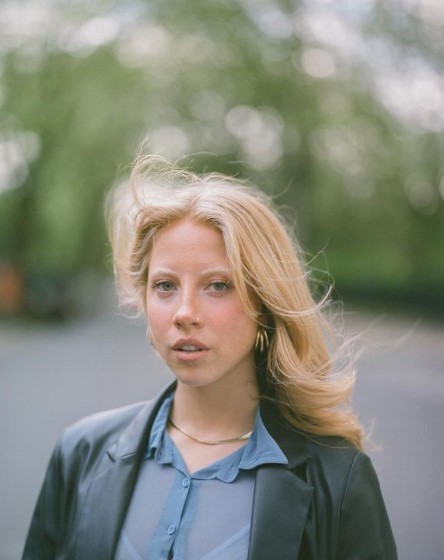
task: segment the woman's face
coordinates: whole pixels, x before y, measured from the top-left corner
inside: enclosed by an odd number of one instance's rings
[[[241,383],[255,381],[253,351],[257,328],[256,322],[244,312],[240,298],[232,282],[223,239],[218,230],[202,223],[186,219],[173,223],[160,233],[154,246],[150,260],[146,298],[146,311],[154,346],[176,376],[179,383],[197,387],[212,386],[222,388],[234,388]]]

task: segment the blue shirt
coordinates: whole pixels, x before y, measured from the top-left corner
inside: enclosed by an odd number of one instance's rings
[[[115,560],[229,560],[243,560],[247,559],[256,467],[265,463],[288,464],[288,460],[264,427],[258,408],[253,432],[246,445],[220,460],[190,475],[179,452],[165,429],[173,397],[164,400],[151,430],[147,453],[143,462],[119,540]]]

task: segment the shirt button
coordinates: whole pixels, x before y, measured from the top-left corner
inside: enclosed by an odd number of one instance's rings
[[[190,483],[189,479],[188,478],[184,478],[182,481],[182,485],[184,488],[188,488]]]
[[[173,524],[172,524],[168,527],[168,531],[167,529],[169,535],[175,534],[174,533],[176,530],[176,526]]]

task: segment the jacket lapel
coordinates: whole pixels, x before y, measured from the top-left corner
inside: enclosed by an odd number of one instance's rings
[[[293,560],[297,559],[306,520],[311,502],[313,488],[307,484],[285,466],[268,465],[258,470],[256,478],[248,560]]]
[[[131,496],[137,475],[139,461],[135,454],[118,460],[110,465],[101,476],[92,482],[83,503],[74,547],[76,560],[84,560],[111,559],[113,555]]]
[[[113,558],[124,520],[135,485],[141,462],[144,454],[152,424],[156,414],[167,393],[174,389],[173,384],[154,402],[148,403],[135,418],[122,434],[117,442],[109,448],[95,477],[86,490],[79,515],[79,521],[73,545],[75,560],[88,560],[109,559]]]

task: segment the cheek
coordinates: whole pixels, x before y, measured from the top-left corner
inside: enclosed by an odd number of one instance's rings
[[[222,311],[218,318],[225,328],[228,335],[232,333],[243,338],[255,337],[257,328],[256,322],[248,315],[245,312],[240,304],[239,304],[229,309]]]
[[[167,317],[164,309],[161,309],[160,306],[148,303],[146,309],[146,316],[148,325],[152,334],[155,335],[155,334],[163,331],[166,327],[167,321]]]

